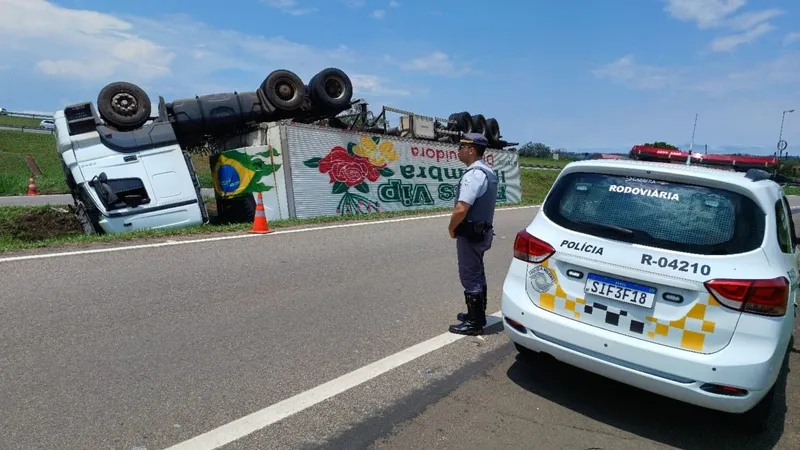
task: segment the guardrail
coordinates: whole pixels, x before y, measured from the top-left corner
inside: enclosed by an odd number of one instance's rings
[[[0,115],[5,116],[20,117],[24,117],[43,120],[46,119],[52,119],[53,115],[36,114],[30,113],[25,113],[9,111],[5,110],[2,114],[1,112]]]
[[[18,131],[39,134],[50,134],[54,133],[54,130],[50,130],[39,126],[35,126],[12,124],[2,124],[2,118],[7,117],[15,117],[36,120],[41,120],[52,119],[53,115],[51,115],[17,112],[4,110],[0,114],[0,130]]]
[[[0,124],[0,130],[13,131],[18,131],[31,133],[38,134],[53,134],[54,130],[45,129],[45,128],[14,125],[4,125]]]

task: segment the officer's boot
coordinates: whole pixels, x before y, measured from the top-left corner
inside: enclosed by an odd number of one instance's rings
[[[483,333],[483,327],[485,324],[485,315],[483,311],[482,300],[483,294],[474,294],[464,293],[468,311],[464,321],[457,325],[452,325],[448,328],[451,333],[467,335],[478,335]]]
[[[485,313],[487,306],[487,288],[485,285],[483,288],[481,300],[481,306],[483,313],[481,322],[482,326],[486,326]],[[459,312],[457,315],[457,320],[462,321],[462,322],[466,320],[468,315],[467,313]]]

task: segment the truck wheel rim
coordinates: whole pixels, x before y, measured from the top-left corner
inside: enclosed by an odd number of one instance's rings
[[[343,96],[344,92],[344,86],[342,82],[339,78],[327,78],[324,83],[324,88],[327,95],[334,99],[338,99]]]
[[[123,92],[117,94],[112,97],[111,105],[113,110],[117,113],[126,116],[130,116],[134,114],[137,109],[137,103],[135,97],[127,93]]]
[[[277,86],[277,93],[280,98],[284,100],[289,100],[293,98],[295,92],[292,86],[288,83],[282,83]]]

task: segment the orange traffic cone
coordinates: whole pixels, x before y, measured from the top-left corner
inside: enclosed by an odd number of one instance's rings
[[[257,195],[256,208],[255,212],[253,228],[249,233],[262,234],[266,234],[271,232],[267,219],[263,203],[262,193],[258,191]]]
[[[40,195],[35,184],[34,178],[30,176],[29,183],[27,194],[29,196],[35,196]]]

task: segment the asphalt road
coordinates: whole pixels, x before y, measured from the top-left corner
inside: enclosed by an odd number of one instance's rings
[[[3,450],[47,448],[164,448],[196,436],[445,332],[464,305],[454,257],[454,242],[446,235],[446,217],[205,242],[107,253],[71,255],[0,263],[4,287],[0,293],[0,446]],[[334,438],[341,432],[391,409],[415,390],[427,388],[490,350],[487,340],[469,338],[430,354],[235,443],[226,448],[296,448]],[[510,258],[515,234],[531,220],[533,208],[498,212],[496,245],[487,258],[492,296],[488,312],[499,311],[499,289]],[[400,416],[372,428],[387,431]],[[459,354],[457,349],[466,348],[471,354]]]
[[[44,129],[32,128],[25,128],[9,126],[4,126],[0,125],[0,130],[15,131],[38,134],[50,134],[54,131]]]
[[[445,236],[447,217],[438,217],[292,232],[155,247],[0,262],[5,286],[0,295],[0,449],[99,448],[149,450],[174,446],[289,398],[278,411],[296,408],[300,411],[257,431],[224,440],[226,449],[368,448],[627,448],[680,447],[745,442],[716,418],[558,364],[518,361],[499,324],[484,338],[468,337],[436,349],[326,400],[304,409],[291,401],[298,394],[324,395],[319,386],[442,334],[463,306],[454,258],[454,243]],[[535,209],[498,211],[496,241],[486,258],[491,297],[487,313],[499,310],[500,287],[510,260],[514,235],[530,221]],[[786,413],[768,440],[745,448],[777,443],[778,449],[798,445],[800,392],[798,377],[790,374]]]

